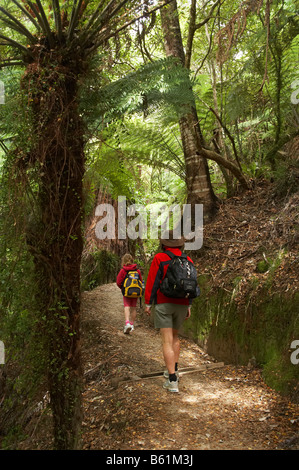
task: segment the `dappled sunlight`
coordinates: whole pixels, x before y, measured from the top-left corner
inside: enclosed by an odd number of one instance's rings
[[[128,337],[122,333],[122,300],[115,285],[111,284],[100,287],[85,295],[85,313],[93,329],[85,334],[85,355],[88,355],[89,369],[93,363],[110,365],[106,373],[99,376],[100,381],[91,381],[86,384],[85,399],[85,420],[86,424],[84,438],[86,448],[95,449],[166,449],[170,450],[185,449],[203,450],[232,449],[274,449],[287,435],[292,429],[295,410],[282,408],[279,396],[266,386],[261,378],[259,370],[227,365],[214,369],[185,373],[181,370],[188,366],[200,367],[209,364],[215,364],[215,360],[204,353],[200,347],[187,339],[181,340],[181,359],[179,367],[181,371],[178,394],[171,394],[162,388],[164,379],[160,377],[138,380],[138,375],[164,370],[160,335],[140,317],[134,334]],[[95,341],[93,320],[99,320],[105,331],[105,346]],[[122,384],[119,380],[131,378],[132,380]]]
[[[243,379],[247,382],[243,384],[242,379],[234,379],[230,377],[222,377],[221,382],[217,377],[217,380],[209,381],[209,385],[206,384],[207,378],[207,376],[201,384],[201,378],[195,379],[193,378],[192,382],[187,385],[191,394],[189,394],[183,397],[181,401],[188,403],[194,403],[203,400],[213,401],[213,400],[229,405],[243,401],[250,403],[259,403],[265,400],[267,395],[267,390],[262,387],[258,390],[257,389],[256,383],[247,383],[248,379]]]

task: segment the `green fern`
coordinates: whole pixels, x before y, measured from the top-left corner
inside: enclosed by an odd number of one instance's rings
[[[182,106],[193,102],[194,98],[192,90],[188,84],[188,71],[184,68],[176,63],[172,58],[167,58],[151,63],[145,65],[135,72],[129,74],[123,78],[105,86],[93,86],[92,91],[93,116],[101,120],[110,121],[114,118],[118,118],[127,113],[144,112],[156,107],[162,102],[166,103],[173,108],[179,116],[182,112]],[[91,97],[90,89],[82,96],[90,105]]]

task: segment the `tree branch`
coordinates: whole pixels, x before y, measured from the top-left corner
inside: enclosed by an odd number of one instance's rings
[[[207,23],[208,23],[213,16],[214,9],[220,4],[222,0],[217,0],[211,8],[209,13],[203,21],[199,23],[195,24],[196,18],[196,0],[192,0],[190,9],[190,13],[189,17],[190,19],[188,32],[188,36],[186,48],[185,61],[185,67],[189,69],[191,62],[192,48],[194,36],[196,30],[199,29]]]
[[[47,35],[49,39],[50,45],[54,45],[53,43],[52,32],[46,15],[44,9],[40,0],[35,0],[37,5],[39,9],[40,14],[47,33]]]
[[[217,0],[213,6],[212,6],[210,11],[207,17],[201,22],[195,25],[195,29],[198,29],[205,25],[213,16],[214,9],[220,4],[222,0]],[[224,2],[226,0],[223,0],[223,4]]]
[[[88,22],[85,28],[84,27],[84,31],[89,31],[92,25],[98,17],[100,11],[103,6],[105,0],[101,0],[96,9]]]
[[[1,63],[0,61],[0,69],[1,69],[5,67],[12,66],[22,66],[24,65],[23,61],[10,61],[12,62]]]
[[[188,37],[186,46],[185,59],[185,66],[188,70],[190,68],[191,62],[192,48],[193,40],[195,32],[196,9],[196,0],[192,0],[191,2],[189,18],[189,22]]]
[[[225,132],[232,144],[233,149],[235,157],[239,167],[240,171],[242,171],[241,165],[239,159],[238,153],[236,147],[234,139],[231,134],[227,127],[225,125],[222,120],[218,114],[212,107],[208,106],[209,110],[213,113]]]
[[[108,4],[104,10],[100,15],[93,23],[94,23],[92,27],[90,27],[91,30],[87,36],[84,43],[87,43],[93,39],[100,31],[103,26],[112,18],[114,14],[128,2],[128,0],[124,0],[118,5],[109,13],[109,10],[112,6],[112,9],[116,0],[111,0]]]
[[[214,161],[231,171],[231,172],[238,180],[245,189],[250,189],[250,186],[245,177],[236,165],[230,161],[226,159],[219,154],[211,150],[205,149],[207,148],[202,148],[200,154],[202,156],[207,159],[213,160]]]
[[[73,6],[72,14],[68,32],[68,40],[71,41],[73,37],[74,31],[78,23],[79,16],[80,10],[82,6],[84,0],[79,0],[77,6]]]

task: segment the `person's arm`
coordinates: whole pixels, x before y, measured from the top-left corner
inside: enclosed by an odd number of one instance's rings
[[[145,308],[145,313],[148,315],[152,314],[151,313],[151,306],[150,305],[146,305]]]
[[[122,287],[123,282],[126,274],[125,270],[122,268],[118,274],[116,281],[117,286],[121,289]]]
[[[160,261],[157,255],[156,255],[153,260],[150,267],[147,279],[145,291],[145,309],[146,313],[150,314],[150,309],[160,285],[161,274],[160,265]]]
[[[191,317],[191,305],[189,305],[186,317],[185,319],[187,320],[188,319]]]

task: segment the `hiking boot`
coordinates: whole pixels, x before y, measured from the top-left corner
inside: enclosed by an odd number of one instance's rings
[[[168,370],[165,370],[163,374],[164,378],[169,379],[169,374]],[[179,381],[179,372],[177,371],[175,372],[177,377],[177,381]]]
[[[126,324],[125,324],[124,328],[124,332],[125,334],[129,334],[132,329],[132,325],[128,323]]]
[[[163,384],[163,388],[166,389],[171,392],[179,392],[178,385],[178,380],[174,381],[169,381],[169,379],[167,379],[167,381]]]

